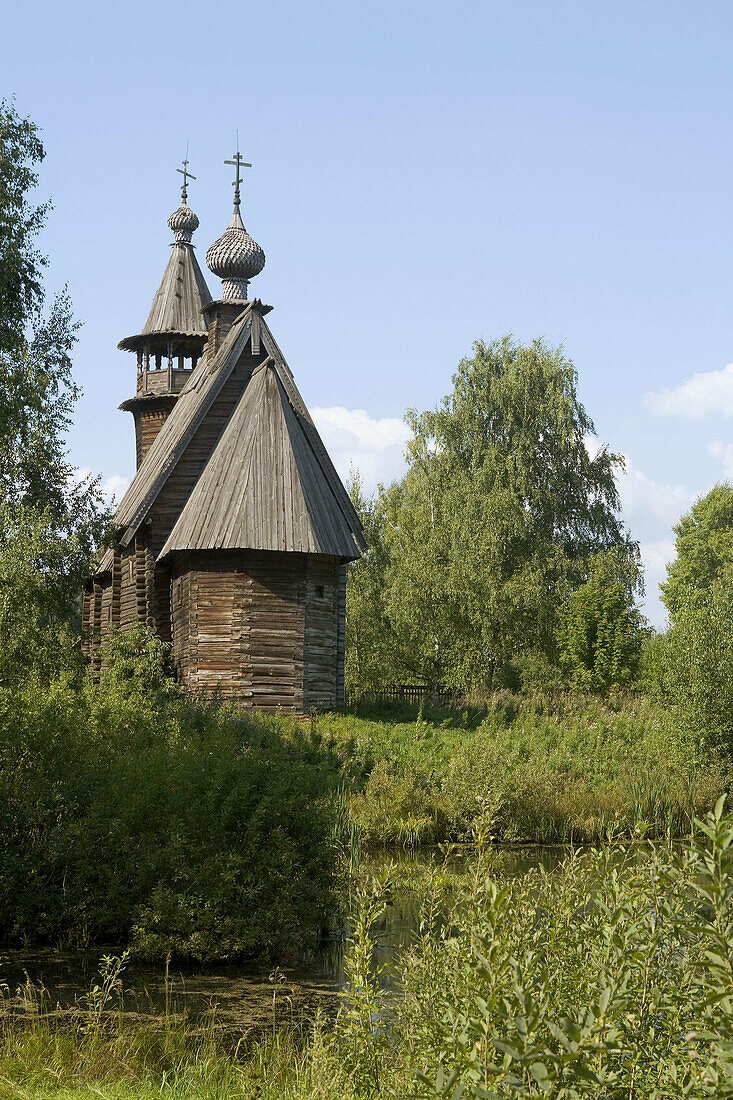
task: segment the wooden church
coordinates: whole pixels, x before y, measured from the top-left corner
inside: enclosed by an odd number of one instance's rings
[[[240,216],[240,153],[235,155],[235,208],[227,230],[207,251],[206,264],[222,281],[221,297],[213,301],[191,244],[199,220],[187,204],[188,163],[184,161],[182,202],[167,221],[176,241],[143,330],[118,344],[137,355],[137,393],[120,407],[134,415],[137,471],[114,516],[115,547],[106,551],[84,594],[85,647],[94,666],[101,667],[103,646],[114,632],[142,623],[171,644],[179,682],[191,693],[216,691],[241,705],[303,713],[344,703],[345,568],[364,548],[362,528],[265,318],[272,308],[248,296],[249,281],[265,267],[265,253],[246,231]]]

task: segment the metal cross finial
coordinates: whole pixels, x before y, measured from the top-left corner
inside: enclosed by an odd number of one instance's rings
[[[240,170],[241,167],[252,167],[251,163],[243,161],[241,154],[237,150],[232,160],[225,160],[225,164],[236,166],[236,177],[233,185],[235,189],[234,200],[234,205],[237,209],[240,204],[240,185],[241,181]]]
[[[177,168],[176,171],[183,175],[183,181],[181,197],[183,204],[187,204],[187,183],[189,179],[195,180],[196,178],[193,174],[188,171],[188,145],[187,147],[186,157],[182,162],[184,168]]]

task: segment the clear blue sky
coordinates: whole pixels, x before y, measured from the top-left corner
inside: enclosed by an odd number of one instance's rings
[[[119,339],[140,330],[167,259],[170,236],[165,221],[179,201],[177,167],[189,140],[193,173],[189,201],[202,222],[196,237],[200,261],[231,215],[230,157],[238,128],[241,150],[255,167],[246,174],[244,222],[268,255],[253,291],[277,308],[269,319],[308,404],[322,410],[323,433],[342,468],[352,453],[373,479],[395,470],[403,408],[431,406],[449,389],[451,372],[475,339],[512,331],[523,341],[541,334],[565,345],[579,372],[581,393],[602,440],[629,456],[632,472],[623,480],[627,521],[644,546],[650,570],[650,614],[661,620],[653,591],[670,548],[671,525],[692,499],[732,469],[733,373],[722,370],[733,357],[733,110],[733,4],[702,0],[414,2],[357,4],[271,0],[265,4],[211,3],[42,3],[4,5],[0,89],[41,126],[47,152],[39,191],[56,205],[42,244],[51,257],[50,287],[68,284],[83,328],[75,362],[85,393],[71,440],[72,461],[113,479],[133,473],[132,419],[115,408],[134,391],[135,358],[115,350]],[[679,393],[673,391],[697,374],[710,374]]]

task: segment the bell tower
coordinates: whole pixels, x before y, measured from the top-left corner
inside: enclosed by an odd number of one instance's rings
[[[119,407],[131,412],[135,422],[137,468],[141,464],[201,356],[208,337],[208,324],[204,311],[212,299],[194,252],[192,236],[199,224],[198,218],[187,204],[187,184],[194,176],[189,172],[187,158],[182,167],[183,181],[180,205],[166,222],[175,235],[171,254],[142,333],[122,339],[117,348],[137,353],[137,394]]]

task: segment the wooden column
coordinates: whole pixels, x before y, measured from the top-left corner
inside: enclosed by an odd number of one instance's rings
[[[168,354],[168,361],[167,365],[168,375],[167,383],[169,392],[172,391],[173,385],[173,344],[172,339],[169,339],[167,348]]]

